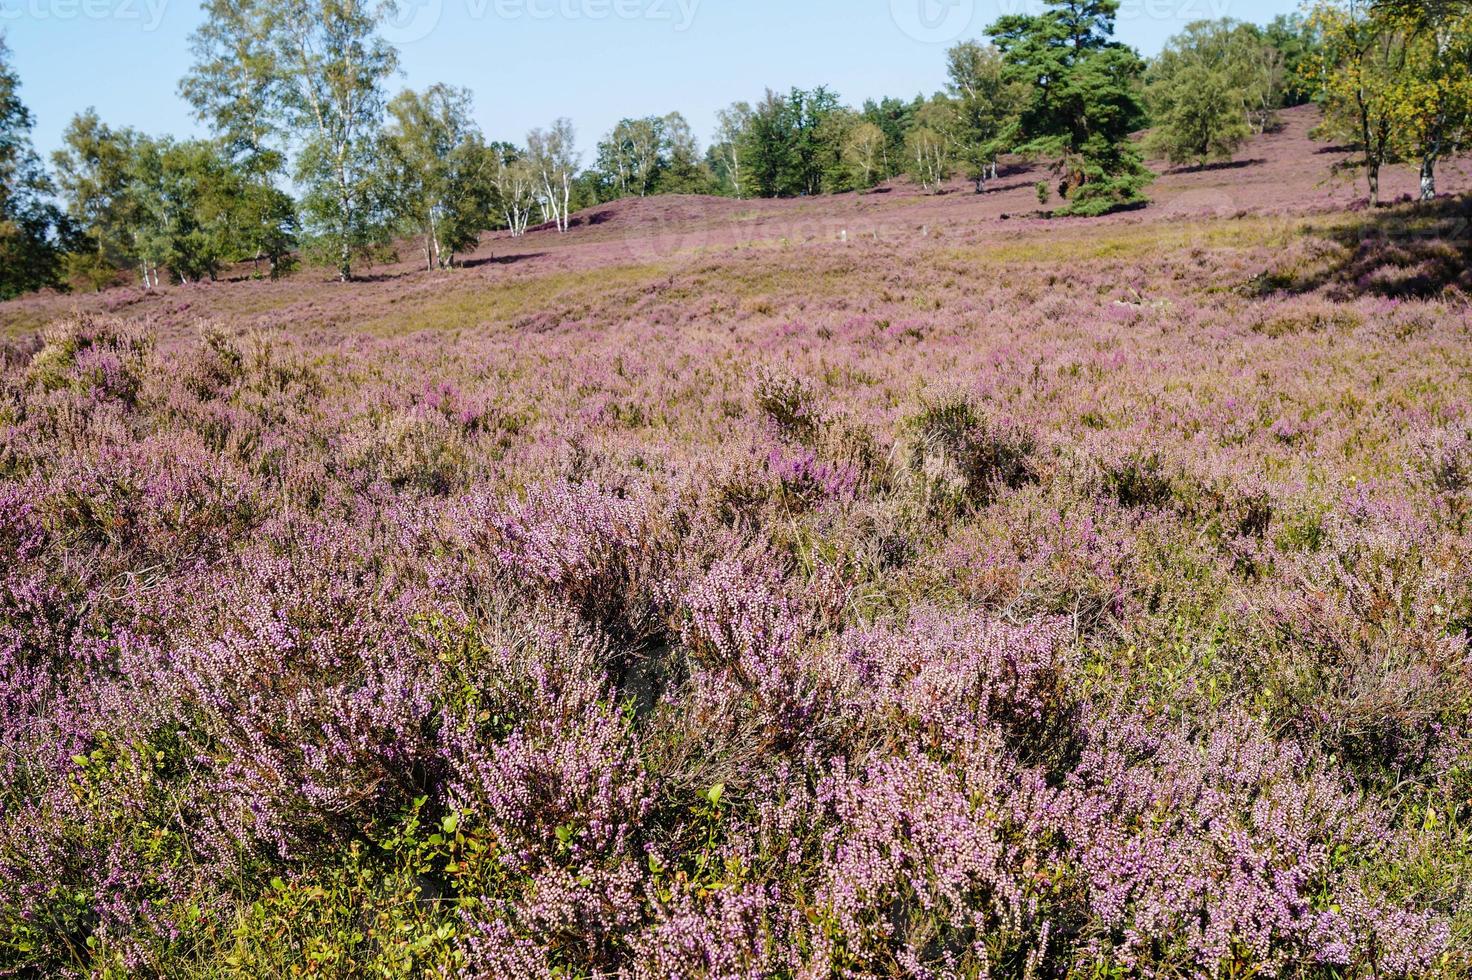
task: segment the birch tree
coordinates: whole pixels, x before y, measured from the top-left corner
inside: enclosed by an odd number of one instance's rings
[[[664,120],[658,117],[621,120],[599,145],[598,166],[617,187],[619,196],[646,196],[653,191],[662,156]]]
[[[883,171],[886,136],[877,125],[867,121],[857,123],[849,132],[843,150],[843,159],[849,170],[852,182],[858,190],[863,191],[874,187]]]
[[[296,205],[278,185],[285,172],[288,135],[281,109],[286,92],[278,59],[270,44],[269,11],[257,0],[206,0],[206,20],[190,38],[195,61],[180,84],[180,94],[193,106],[196,118],[207,123],[218,138],[235,172],[245,177],[240,199],[241,235],[253,261],[267,261],[272,276],[279,274],[296,242]]]
[[[137,233],[141,220],[132,184],[133,160],[138,135],[129,129],[115,129],[105,124],[91,108],[73,118],[62,135],[62,148],[52,153],[52,161],[69,219],[79,229],[81,240],[68,258],[69,273],[76,278],[88,280],[99,289],[108,284],[120,270],[136,266],[144,288],[155,286],[155,272],[139,253]]]
[[[978,194],[984,193],[988,182],[996,178],[998,157],[1015,141],[1018,116],[1028,94],[1026,87],[1008,79],[1002,54],[996,47],[975,42],[963,42],[947,51],[948,90],[957,108],[958,152]]]
[[[421,238],[426,269],[452,267],[455,253],[473,248],[488,220],[492,182],[492,155],[471,118],[471,92],[437,83],[423,92],[404,91],[390,102],[388,109],[390,120],[387,133],[389,179],[396,183],[395,208],[401,224]]]
[[[951,161],[949,141],[941,134],[927,126],[915,127],[908,135],[906,141],[910,175],[928,193],[939,193],[944,183],[950,177]]]
[[[1320,3],[1312,12],[1309,23],[1322,35],[1323,46],[1311,65],[1323,95],[1324,119],[1316,134],[1353,143],[1361,154],[1356,164],[1362,168],[1372,205],[1380,202],[1380,173],[1385,165],[1395,162],[1403,145],[1395,96],[1397,78],[1407,71],[1410,50],[1404,26],[1376,15],[1368,0]]]
[[[1395,127],[1404,146],[1402,154],[1418,164],[1420,200],[1429,201],[1436,197],[1436,167],[1440,161],[1464,149],[1472,139],[1472,3],[1462,0],[1384,0],[1376,14],[1406,36],[1405,70],[1391,79],[1390,103]]]
[[[528,160],[518,154],[504,153],[496,161],[494,182],[497,204],[513,238],[522,237],[527,230],[532,210],[536,203],[539,180],[538,171]]]
[[[549,130],[534,129],[527,136],[527,157],[536,170],[539,183],[539,195],[546,219],[554,222],[559,232],[565,233],[569,226],[572,182],[576,174],[578,158],[575,147],[575,131],[570,119],[558,118]]]
[[[251,147],[268,145],[272,127],[278,127],[296,150],[294,177],[305,190],[303,205],[312,250],[335,267],[341,280],[351,279],[354,258],[386,240],[388,216],[377,161],[385,106],[384,83],[397,67],[395,50],[375,33],[393,9],[393,0],[381,4],[367,0],[211,0],[206,24],[195,34],[196,63],[183,89],[197,108]]]
[[[751,122],[752,112],[751,106],[745,102],[737,102],[718,112],[716,129],[711,149],[711,155],[716,167],[717,176],[732,192],[738,199],[744,198],[745,193],[741,155],[741,143]]]

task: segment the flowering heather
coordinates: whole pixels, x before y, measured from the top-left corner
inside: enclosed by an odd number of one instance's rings
[[[385,272],[350,287],[297,278],[18,301],[0,311],[0,975],[762,978],[1468,977],[1472,972],[1472,325],[1467,298],[1465,201],[1350,211],[1298,109],[1237,168],[1165,175],[1150,209],[1084,222],[1028,218],[1033,178],[982,196],[907,192],[783,202],[636,201],[575,217],[571,233],[488,238],[464,270]]]

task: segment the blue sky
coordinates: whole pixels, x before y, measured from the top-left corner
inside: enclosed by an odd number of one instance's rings
[[[479,121],[490,138],[520,141],[528,129],[565,114],[574,120],[586,165],[597,140],[621,117],[683,111],[703,144],[709,140],[717,110],[737,99],[758,99],[765,87],[829,85],[853,105],[869,97],[935,92],[944,82],[944,50],[954,40],[976,36],[1000,13],[1025,11],[1038,0],[406,0],[402,15],[385,31],[401,51],[402,74],[391,87],[421,87],[441,81],[473,89]],[[112,125],[130,125],[150,133],[199,134],[187,105],[177,96],[177,82],[190,64],[188,37],[202,19],[197,0],[0,0],[0,23],[22,81],[22,96],[37,118],[35,145],[49,155],[71,115],[91,105]],[[1259,23],[1296,8],[1295,0],[1123,0],[1117,36],[1148,54],[1191,20],[1227,16]]]

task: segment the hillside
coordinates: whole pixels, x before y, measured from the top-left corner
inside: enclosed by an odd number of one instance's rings
[[[576,271],[689,262],[747,248],[864,241],[897,247],[928,238],[953,244],[1008,243],[1095,234],[1097,230],[1173,235],[1200,219],[1283,219],[1342,211],[1365,197],[1358,171],[1334,172],[1346,155],[1307,138],[1318,116],[1312,106],[1285,111],[1282,130],[1255,138],[1232,163],[1197,171],[1153,165],[1162,175],[1152,187],[1149,208],[1099,219],[1039,219],[1035,183],[1049,176],[1039,168],[1013,165],[985,195],[975,195],[970,184],[957,179],[940,195],[926,195],[903,178],[870,192],[809,199],[753,200],[683,196],[626,199],[578,212],[564,236],[544,226],[517,240],[502,233],[484,235],[480,249],[465,258],[465,267],[446,274],[419,269],[414,243],[402,243],[400,263],[366,270],[363,281],[340,289],[324,270],[305,270],[281,282],[225,281],[151,290],[123,287],[96,294],[40,295],[0,304],[0,329],[33,330],[51,318],[73,311],[115,312],[173,322],[217,314],[302,325],[376,318],[383,306],[413,305],[417,296],[443,303],[449,295],[480,292],[496,284],[514,284],[519,291],[541,276],[557,282]],[[1445,194],[1472,191],[1472,163],[1444,164],[1440,183]],[[1390,202],[1415,190],[1414,172],[1399,166],[1385,174],[1382,194]]]
[[[1365,209],[1297,111],[1232,166],[1163,175],[1150,208],[1093,220],[1040,220],[1030,171],[1010,171],[993,193],[925,196],[900,183],[863,196],[759,202],[680,198],[623,201],[581,213],[569,234],[489,235],[463,269],[428,274],[401,263],[341,285],[310,269],[285,280],[28,298],[3,305],[0,345],[0,975],[141,977],[692,978],[1464,978],[1472,976],[1472,315],[1469,170],[1443,174],[1444,201]]]

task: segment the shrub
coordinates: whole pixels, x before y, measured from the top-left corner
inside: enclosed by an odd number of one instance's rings
[[[964,397],[955,397],[928,404],[907,422],[902,443],[906,465],[932,509],[986,504],[993,495],[1004,489],[1016,487],[1034,478],[1033,457],[1036,450],[1035,437],[1018,426],[990,418]]]

